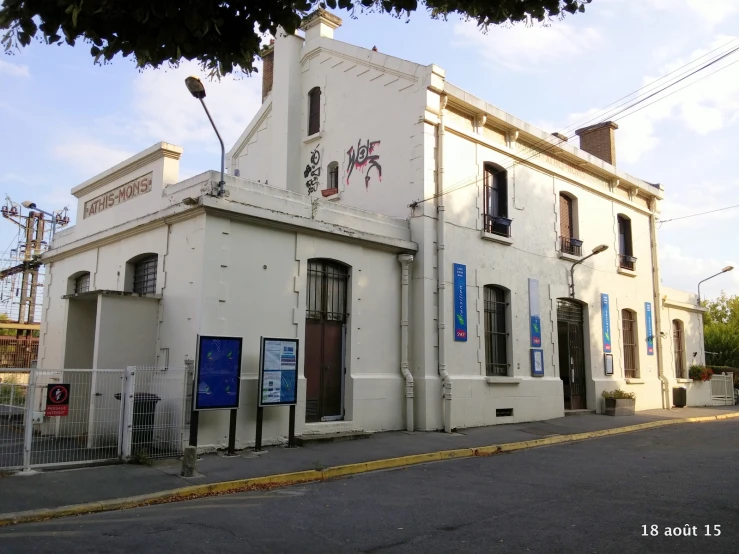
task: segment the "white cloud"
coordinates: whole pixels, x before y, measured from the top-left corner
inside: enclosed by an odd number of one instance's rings
[[[662,243],[660,247],[659,255],[664,285],[690,291],[696,290],[698,282],[719,272],[723,267],[730,265],[739,266],[736,262],[728,259],[720,259],[688,255],[684,253],[682,248],[669,243]],[[739,285],[739,271],[735,271],[708,281],[701,286],[701,294],[702,298],[718,296],[721,290],[729,290]]]
[[[81,136],[76,137],[72,136],[53,147],[52,154],[54,158],[74,168],[80,173],[91,177],[119,163],[132,156],[132,152],[126,150],[108,146],[87,137]]]
[[[12,77],[30,77],[30,71],[28,66],[15,64],[10,62],[5,61],[0,58],[0,74],[10,75]]]
[[[538,25],[530,27],[521,24],[508,27],[492,27],[484,34],[472,21],[454,24],[453,32],[458,39],[453,45],[477,49],[480,55],[492,63],[505,69],[522,72],[533,72],[550,69],[552,63],[560,63],[563,59],[583,52],[601,42],[601,35],[595,28],[589,27],[580,30],[562,22],[549,26]]]

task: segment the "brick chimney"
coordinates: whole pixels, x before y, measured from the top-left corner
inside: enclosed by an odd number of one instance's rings
[[[616,165],[615,130],[619,128],[615,123],[610,121],[579,129],[575,132],[580,138],[580,148],[598,158],[614,166]]]
[[[273,85],[274,65],[274,40],[272,40],[269,45],[260,51],[260,56],[263,62],[262,77],[262,102],[263,102],[272,89]]]

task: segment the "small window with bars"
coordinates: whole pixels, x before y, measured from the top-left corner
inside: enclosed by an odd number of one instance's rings
[[[676,378],[687,378],[686,372],[685,351],[684,330],[683,321],[675,319],[677,320],[673,320],[673,338],[675,362],[675,368]]]
[[[74,293],[78,294],[90,291],[90,273],[84,273],[76,278],[75,281]]]
[[[333,162],[329,163],[328,168],[328,176],[326,189],[338,189],[339,175],[339,171],[338,162]]]
[[[635,312],[625,309],[622,312],[623,343],[625,378],[639,378],[638,357],[638,347],[636,339],[637,336]]]
[[[318,87],[314,87],[309,93],[309,110],[308,131],[308,135],[314,135],[320,131],[320,111],[321,89]]]
[[[134,264],[133,289],[133,293],[144,295],[156,293],[156,283],[158,260],[158,256],[154,255],[141,259]]]
[[[347,315],[347,294],[348,270],[346,266],[333,262],[318,260],[308,260],[308,295],[306,301],[306,318],[311,319],[342,322],[346,320]]]
[[[508,346],[507,313],[508,305],[506,301],[506,291],[499,287],[489,285],[484,287],[484,322],[486,376],[508,376]]]

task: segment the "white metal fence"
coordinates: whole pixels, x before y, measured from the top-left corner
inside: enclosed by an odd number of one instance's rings
[[[720,375],[716,374],[711,376],[710,385],[711,383],[711,393],[714,404],[733,405],[734,401],[733,374],[728,374],[724,373]]]
[[[185,437],[187,392],[192,382],[191,372],[181,368],[130,367],[124,370],[80,369],[50,370],[46,369],[2,370],[0,386],[0,470],[39,467],[60,466],[129,459],[135,457],[155,458],[181,455]],[[66,415],[47,415],[48,393],[56,385],[63,385],[69,396]]]

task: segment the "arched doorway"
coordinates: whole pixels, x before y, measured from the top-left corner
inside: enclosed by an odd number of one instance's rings
[[[557,320],[559,355],[559,366],[560,376],[563,382],[564,401],[565,409],[586,409],[587,405],[586,398],[584,348],[583,309],[581,304],[571,299],[557,299]]]
[[[343,418],[343,406],[345,363],[344,355],[347,317],[347,292],[349,272],[347,266],[331,260],[313,259],[308,261],[305,338],[305,357],[304,370],[307,383],[306,392],[306,422],[330,421]]]

